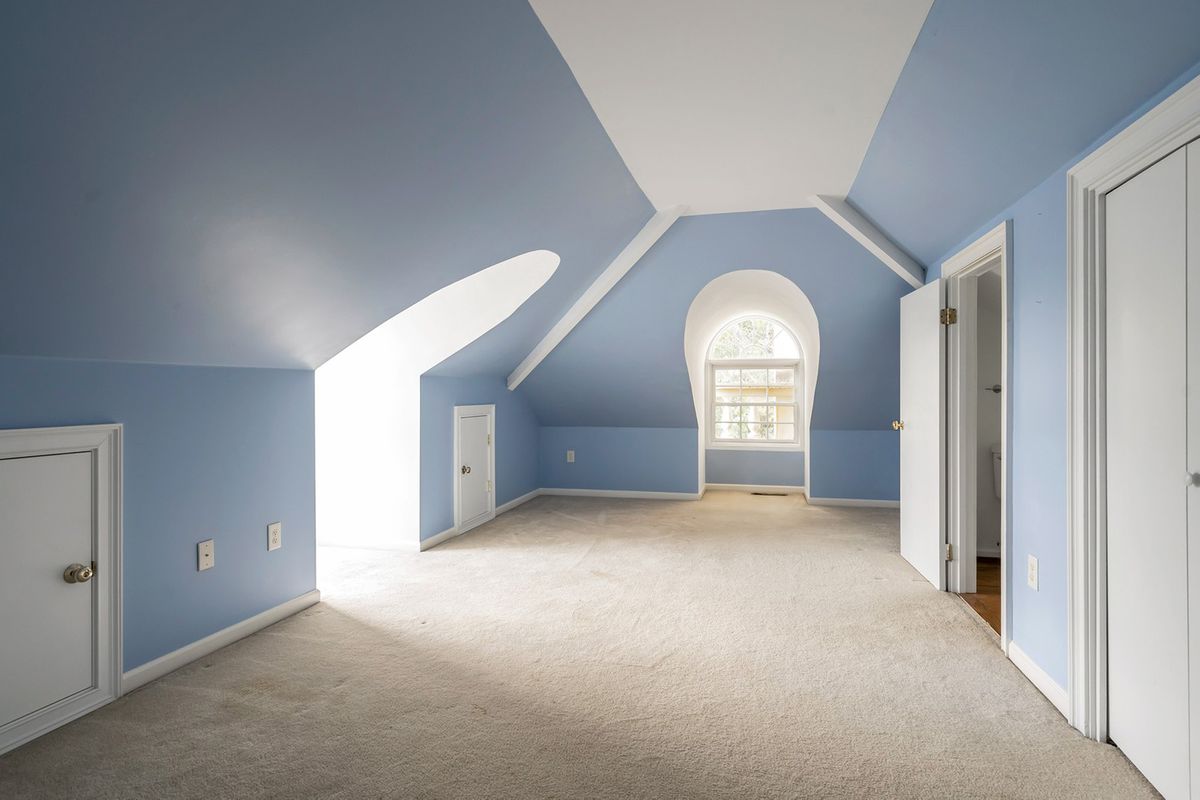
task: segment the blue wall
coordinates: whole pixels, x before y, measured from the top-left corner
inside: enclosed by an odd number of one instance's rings
[[[1066,175],[1069,168],[1200,72],[1200,63],[1172,82],[1014,204],[989,219],[930,266],[929,279],[940,277],[940,263],[1005,219],[1012,220],[1013,243],[1010,303],[1012,316],[1011,365],[1012,412],[1009,509],[1011,536],[1008,553],[1015,567],[1007,600],[1011,635],[1021,648],[1065,688],[1067,677],[1067,380]],[[1039,559],[1039,590],[1033,591],[1019,576],[1030,553]]]
[[[421,380],[420,538],[427,539],[454,526],[453,487],[455,465],[453,461],[453,410],[456,405],[495,405],[496,506],[501,505],[540,487],[538,471],[538,424],[523,395],[508,391],[504,377],[451,378],[425,375]]]
[[[849,195],[849,200],[927,266],[967,235],[984,218],[1015,202],[1200,57],[1200,3],[1195,0],[936,0],[896,83]]]
[[[881,436],[866,462],[860,462],[863,431],[889,432],[899,404],[899,298],[911,288],[817,210],[793,210],[682,217],[522,384],[542,425],[553,427],[649,428],[696,427],[696,418],[683,349],[685,318],[695,295],[712,279],[736,269],[771,269],[792,280],[812,301],[820,324],[821,358],[811,423],[812,490],[815,496],[894,499],[899,486],[870,473],[878,463],[884,476],[895,475],[896,448]],[[824,484],[825,476],[839,476],[836,483]],[[843,437],[854,441],[852,446],[839,443]]]
[[[725,449],[707,449],[705,453],[706,483],[803,486],[805,454],[801,452],[783,451],[765,451]]]
[[[899,500],[900,452],[899,434],[891,429],[859,431],[833,430],[811,431],[810,449],[813,454],[813,468],[819,478],[810,489],[810,496],[821,498]]]
[[[541,487],[546,488],[571,488],[695,493],[698,489],[697,430],[692,428],[564,427],[541,427],[539,441]],[[575,463],[566,463],[567,449],[575,450]]]
[[[495,332],[463,356],[493,373],[497,362],[516,364],[653,213],[528,0],[360,0],[350,6],[318,0],[107,0],[103,4],[13,0],[0,4],[0,98],[13,123],[0,126],[0,149],[5,155],[0,202],[0,236],[9,265],[0,299],[0,354],[239,366],[314,367],[419,299],[465,276],[520,253],[545,247],[563,257],[556,276]]]
[[[312,371],[210,368],[0,357],[0,427],[19,428],[119,422],[124,424],[124,664],[126,671],[315,588],[313,380]],[[210,537],[216,541],[216,567],[202,573],[196,570],[196,543]],[[266,525],[274,520],[283,522],[283,549],[271,552],[266,549]]]

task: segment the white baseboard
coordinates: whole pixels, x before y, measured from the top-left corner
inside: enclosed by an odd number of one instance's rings
[[[792,494],[806,494],[805,486],[785,485],[730,484],[724,483],[705,483],[705,489],[753,492],[762,492]]]
[[[121,680],[120,694],[125,694],[196,660],[265,628],[319,602],[320,590],[314,590],[283,603],[124,673]]]
[[[1008,657],[1036,688],[1044,694],[1061,714],[1066,717],[1068,713],[1068,696],[1066,690],[1059,685],[1017,645],[1015,641],[1008,644]]]
[[[554,488],[544,488],[539,491],[544,495],[557,496],[595,497],[635,499],[690,500],[697,500],[702,496],[702,492],[675,492],[586,489]]]
[[[883,508],[900,508],[900,501],[894,500],[859,499],[841,498],[822,498],[809,496],[808,501],[810,505],[827,506],[864,507]]]
[[[473,528],[461,532],[455,526],[433,536],[419,541],[419,551],[426,551],[450,539],[467,532]],[[495,512],[496,516],[512,510],[544,493],[543,489],[536,489],[503,504],[496,508]]]
[[[503,504],[496,509],[497,515],[507,512],[537,497],[542,493],[542,489],[535,489]]]

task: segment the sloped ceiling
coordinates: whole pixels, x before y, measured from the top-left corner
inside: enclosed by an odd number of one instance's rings
[[[937,0],[929,14],[876,131],[849,196],[850,202],[920,261],[932,265],[995,214],[1014,203],[1200,58],[1200,3],[1195,0]]]
[[[547,248],[563,258],[557,274],[494,335],[515,364],[653,212],[526,0],[441,0],[338,3],[292,0],[85,3],[29,0],[5,3],[0,11],[0,95],[8,123],[0,127],[0,242],[0,354],[248,366],[313,367],[412,303],[455,280],[525,251]]]
[[[930,6],[930,0],[744,0],[531,0],[630,169],[657,209],[686,204],[695,214],[807,206],[812,194],[847,194],[877,123]]]

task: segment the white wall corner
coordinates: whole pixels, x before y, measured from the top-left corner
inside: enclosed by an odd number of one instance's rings
[[[924,285],[926,269],[906,253],[882,231],[869,221],[843,198],[824,195],[813,195],[810,199],[813,207],[818,209],[912,287],[919,288]]]
[[[657,211],[643,227],[566,312],[508,377],[507,384],[509,390],[515,389],[566,337],[573,329],[637,263],[686,210],[685,206],[675,206],[668,209]]]

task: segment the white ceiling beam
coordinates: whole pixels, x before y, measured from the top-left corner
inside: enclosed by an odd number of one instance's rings
[[[810,198],[813,205],[879,259],[882,263],[915,288],[920,288],[925,282],[925,268],[910,257],[885,234],[842,198],[823,195],[814,195]]]
[[[507,384],[509,390],[515,389],[566,337],[574,328],[632,268],[686,210],[683,206],[677,206],[655,213],[645,225],[576,301],[508,377]]]

